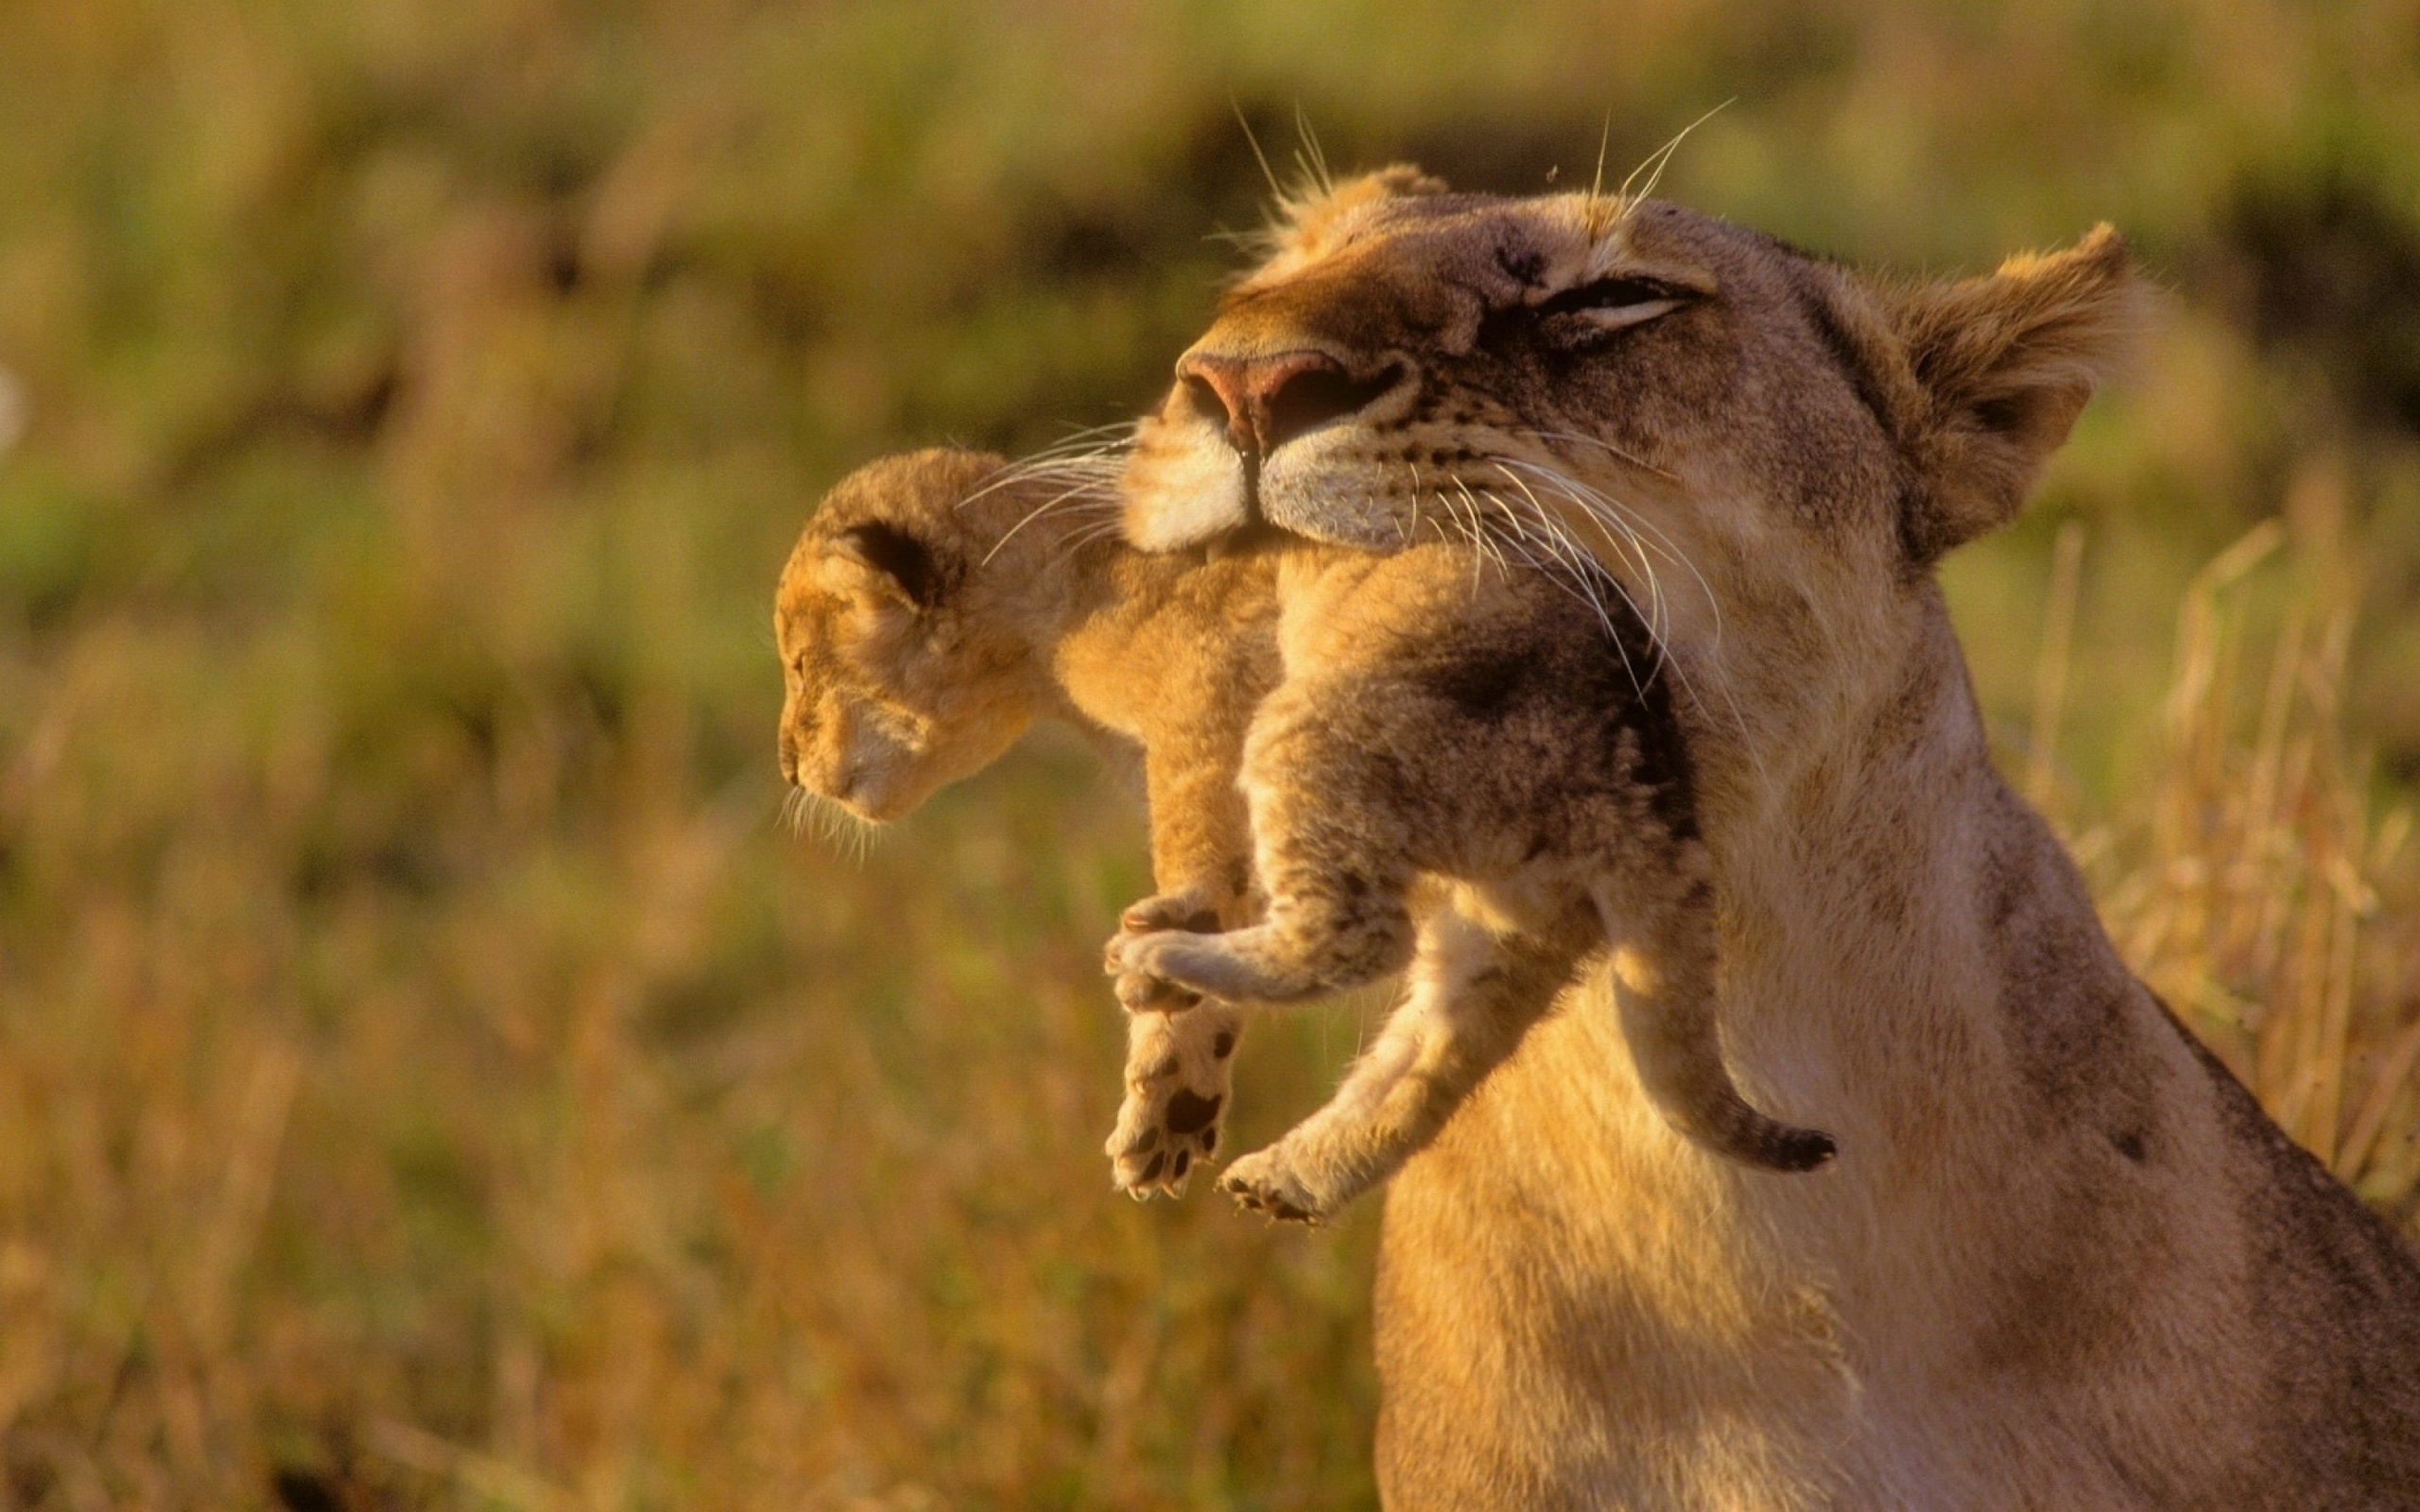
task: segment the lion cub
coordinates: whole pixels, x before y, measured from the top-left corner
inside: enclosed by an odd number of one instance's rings
[[[1247,1204],[1283,1218],[1318,1220],[1393,1172],[1512,1049],[1592,951],[1613,942],[1622,1028],[1647,1091],[1680,1132],[1735,1160],[1782,1172],[1813,1169],[1835,1153],[1828,1135],[1775,1123],[1744,1103],[1725,1070],[1716,1027],[1713,867],[1697,827],[1689,757],[1652,637],[1610,581],[1596,585],[1604,613],[1541,572],[1503,568],[1468,542],[1435,541],[1381,556],[1308,543],[1281,553],[1278,576],[1284,681],[1258,706],[1241,765],[1266,909],[1262,923],[1221,935],[1163,931],[1121,936],[1108,953],[1123,1000],[1148,1002],[1158,982],[1228,999],[1278,1003],[1326,993],[1409,966],[1408,996],[1331,1102],[1270,1148],[1236,1161],[1221,1183]]]
[[[1103,479],[1065,465],[1011,466],[996,456],[942,448],[876,460],[838,483],[803,531],[776,590],[775,630],[786,681],[778,744],[783,775],[793,786],[875,823],[905,816],[941,787],[989,765],[1039,716],[1070,723],[1146,791],[1157,897],[1126,911],[1128,929],[1216,929],[1251,916],[1248,816],[1234,781],[1253,706],[1278,678],[1272,564],[1245,556],[1212,562],[1133,552],[1116,538],[1115,499]],[[1138,1195],[1177,1192],[1217,1145],[1242,1016],[1233,1004],[1211,1001],[1180,1012],[1132,1015],[1125,1100],[1108,1146],[1117,1185]]]
[[[1424,545],[1385,558],[1305,542],[1202,561],[1132,552],[1098,518],[1116,504],[1088,484],[977,454],[933,450],[872,463],[835,487],[793,550],[777,595],[776,633],[787,678],[780,752],[786,780],[871,821],[892,819],[998,757],[1036,716],[1061,717],[1144,773],[1159,895],[1128,910],[1109,954],[1132,1018],[1127,1098],[1109,1148],[1122,1188],[1175,1192],[1216,1146],[1244,1000],[1297,1000],[1413,964],[1410,995],[1330,1104],[1270,1149],[1237,1162],[1224,1184],[1248,1205],[1295,1220],[1324,1217],[1422,1148],[1608,935],[1622,944],[1623,1023],[1647,1088],[1677,1127],[1736,1160],[1803,1170],[1830,1156],[1828,1138],[1765,1120],[1731,1086],[1714,1032],[1711,882],[1692,812],[1686,757],[1639,625],[1610,640],[1581,604],[1542,576],[1482,570],[1471,548]],[[1253,913],[1253,838],[1270,897],[1266,924],[1215,935]]]

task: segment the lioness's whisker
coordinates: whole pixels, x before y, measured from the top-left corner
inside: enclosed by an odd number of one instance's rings
[[[1599,585],[1608,582],[1637,615],[1637,607],[1621,582],[1604,572],[1569,540],[1548,513],[1540,507],[1534,523],[1541,528],[1532,533],[1516,500],[1490,490],[1489,495],[1500,507],[1502,520],[1524,541],[1534,541],[1547,557],[1544,562],[1517,544],[1523,555],[1572,596],[1586,604],[1616,650],[1636,692],[1645,696],[1645,682],[1631,661]],[[1666,664],[1661,635],[1651,621],[1645,621],[1657,650],[1657,669]]]
[[[988,565],[1015,536],[1037,518],[1074,500],[1100,501],[1097,490],[1098,485],[1095,480],[1085,479],[1072,485],[1030,510],[1001,536],[983,558],[983,564]]]
[[[1641,512],[1627,507],[1600,490],[1584,485],[1564,473],[1517,458],[1503,458],[1505,464],[1531,473],[1579,507],[1613,542],[1612,529],[1619,529],[1628,540],[1632,550],[1641,552],[1638,564],[1643,576],[1653,578],[1653,565],[1646,560],[1642,549],[1651,544],[1668,560],[1686,571],[1699,586],[1712,616],[1715,644],[1720,645],[1722,630],[1721,607],[1708,581],[1671,539]]]
[[[1650,603],[1645,617],[1652,633],[1661,641],[1670,628],[1660,582],[1634,533],[1623,527],[1627,540],[1617,538],[1595,510],[1585,510],[1615,550],[1627,560],[1634,560],[1647,588]],[[1538,526],[1564,548],[1583,558],[1587,554],[1583,544],[1570,537],[1567,526],[1539,500],[1517,472],[1503,459],[1495,459],[1497,470],[1517,486],[1534,512]],[[1558,488],[1566,481],[1551,473],[1541,473],[1549,486]]]
[[[1555,471],[1508,457],[1508,464],[1537,475],[1541,482],[1568,501],[1613,542],[1617,528],[1637,551],[1646,541],[1632,525],[1634,521],[1654,537],[1658,553],[1686,571],[1698,586],[1713,622],[1704,664],[1714,669],[1714,682],[1735,729],[1739,732],[1752,764],[1761,772],[1764,765],[1749,736],[1748,723],[1726,677],[1722,675],[1723,620],[1721,604],[1708,580],[1668,537],[1642,514],[1626,507],[1606,493]],[[1714,710],[1676,662],[1674,673],[1696,706],[1712,715]],[[1642,555],[1638,563],[1651,583],[1657,581],[1652,566]],[[1659,636],[1659,651],[1667,649],[1669,642]],[[1660,603],[1660,586],[1655,591]]]
[[[1670,482],[1681,482],[1677,474],[1626,449],[1601,438],[1575,432],[1522,428],[1514,433],[1547,443],[1557,442],[1592,446],[1626,463]]]

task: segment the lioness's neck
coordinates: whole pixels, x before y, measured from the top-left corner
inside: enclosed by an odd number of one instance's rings
[[[1501,1406],[1507,1419],[1451,1432],[1578,1477],[1690,1467],[1687,1491],[1634,1483],[1651,1503],[1783,1505],[1850,1461],[1892,1451],[1857,1441],[1848,1419],[1897,1391],[1918,1401],[1945,1365],[1928,1349],[1971,1349],[1979,1313],[2009,1294],[2008,1256],[2052,1248],[2082,1176],[2045,1116],[2017,1015],[2105,1038],[2125,1074],[2159,1074],[2165,1031],[2114,955],[2057,842],[1992,771],[1963,667],[1936,596],[1918,605],[1904,652],[1834,707],[1803,709],[1802,745],[1751,762],[1714,750],[1703,816],[1720,876],[1724,1041],[1743,1091],[1776,1116],[1835,1133],[1837,1168],[1806,1177],[1749,1173],[1683,1143],[1638,1092],[1601,979],[1579,987],[1392,1191],[1380,1286],[1379,1354],[1388,1387],[1383,1431],[1399,1465],[1435,1470],[1445,1402]],[[2094,1159],[2117,1137],[2186,1139],[2123,1122],[2147,1115],[2086,1077],[2066,1091],[2089,1119]],[[1478,1362],[1450,1340],[1493,1333],[1507,1347]],[[1706,1435],[1744,1420],[1765,1426],[1718,1452]],[[1475,1373],[1439,1387],[1440,1361]],[[1540,1435],[1561,1414],[1564,1442]]]

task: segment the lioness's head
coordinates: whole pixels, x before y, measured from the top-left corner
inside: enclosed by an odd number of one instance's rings
[[[1035,677],[1032,655],[980,571],[1033,492],[1032,481],[1009,471],[998,456],[954,450],[928,450],[871,462],[836,485],[811,519],[781,573],[773,623],[786,687],[779,731],[779,762],[786,781],[868,821],[887,821],[912,811],[941,787],[978,770],[1006,751],[1032,718]]]
[[[2121,348],[2135,303],[2123,244],[2104,226],[2068,251],[2013,259],[1992,276],[1945,284],[1887,284],[1678,205],[1579,193],[1518,198],[1452,193],[1414,170],[1395,167],[1284,207],[1267,260],[1226,292],[1212,326],[1177,362],[1177,385],[1141,431],[1127,472],[1126,533],[1144,549],[1170,549],[1260,523],[1333,542],[1384,551],[1423,532],[1476,535],[1545,562],[1585,550],[1612,571],[1686,664],[1733,627],[1729,655],[1802,676],[1808,641],[1833,641],[1835,656],[1888,654],[1866,632],[1885,600],[1928,594],[1928,569],[1945,551],[2008,520]]]

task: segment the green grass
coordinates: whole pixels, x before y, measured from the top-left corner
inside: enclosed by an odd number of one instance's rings
[[[0,1498],[26,1506],[1367,1507],[1369,1211],[1317,1236],[1269,1231],[1208,1199],[1136,1208],[1106,1183],[1121,1026],[1097,974],[1098,942],[1145,881],[1135,816],[1072,748],[1044,742],[853,856],[777,827],[769,585],[819,490],[877,451],[943,438],[1019,449],[1136,412],[1199,325],[1266,193],[1238,113],[1283,164],[1304,113],[1339,166],[1412,157],[1474,186],[1518,192],[1639,159],[1716,103],[1664,180],[1673,196],[1863,263],[1968,271],[2115,219],[2175,297],[2140,376],[2092,411],[2026,523],[1954,562],[1948,582],[1996,735],[2076,840],[2128,951],[2310,1142],[2399,1223],[2413,1211],[2420,845],[2408,840],[2420,703],[2420,83],[2407,6],[1720,3],[1076,5],[356,4],[34,0],[0,9],[0,364],[24,398],[24,436],[0,452]],[[1348,1009],[1261,1028],[1244,1054],[1239,1139],[1261,1140],[1315,1104],[1363,1027]],[[2194,586],[2206,562],[2272,517],[2281,544],[2238,580]],[[2052,542],[2081,541],[2066,620]],[[2044,680],[2047,625],[2073,646]]]

